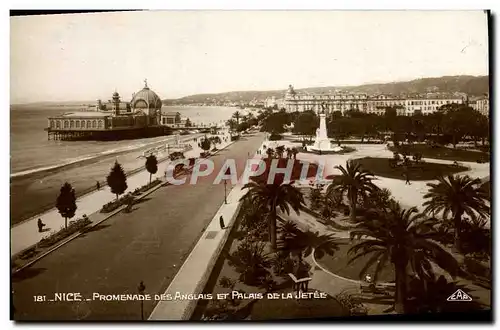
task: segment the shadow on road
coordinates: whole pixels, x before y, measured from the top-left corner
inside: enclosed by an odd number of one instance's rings
[[[148,197],[144,197],[146,198],[143,198],[134,202],[134,205],[137,205],[150,200],[152,199]]]
[[[93,227],[88,229],[89,230],[85,230],[81,236],[81,237],[85,236],[86,233],[98,231],[105,228],[109,227],[111,225],[101,224],[100,224]]]
[[[35,277],[40,274],[46,271],[48,269],[44,268],[33,268],[27,267],[29,268],[24,269],[17,273],[12,276],[12,281],[13,283],[18,282]]]

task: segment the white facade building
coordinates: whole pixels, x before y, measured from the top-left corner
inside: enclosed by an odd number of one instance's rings
[[[340,111],[343,113],[350,110],[353,110],[380,115],[384,115],[386,107],[396,107],[398,115],[402,115],[411,116],[418,112],[426,115],[438,111],[440,106],[453,103],[462,104],[466,102],[466,95],[455,94],[451,95],[439,93],[431,93],[410,97],[398,97],[387,95],[374,95],[370,96],[362,93],[358,94],[337,92],[330,94],[313,94],[297,93],[291,85],[290,85],[285,95],[284,102],[284,108],[289,112],[313,110],[318,113],[322,112],[329,113],[335,111]],[[488,104],[481,104],[481,111],[489,111]]]

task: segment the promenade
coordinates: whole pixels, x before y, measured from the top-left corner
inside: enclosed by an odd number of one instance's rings
[[[32,217],[28,220],[15,225],[11,229],[11,256],[12,256],[40,241],[44,237],[48,236],[53,231],[57,231],[64,227],[65,222],[63,218],[55,207],[47,211]],[[116,195],[111,192],[109,186],[106,185],[99,190],[96,190],[77,199],[77,209],[74,217],[68,221],[82,217],[84,214],[89,215],[100,210],[103,205],[116,199]],[[149,182],[149,174],[143,165],[142,169],[136,173],[127,177],[127,183],[128,187],[125,193],[133,191]],[[185,143],[187,142],[194,148],[184,153],[186,158],[195,157],[199,157],[201,150],[193,139],[203,136],[199,134],[194,137],[187,138],[181,138],[181,142]],[[152,180],[159,177],[163,177],[166,169],[170,161],[167,160],[158,164],[158,172],[152,176]],[[40,217],[46,225],[45,231],[40,233],[37,227],[37,221]],[[226,136],[229,140],[218,146],[219,149],[231,144],[228,133],[224,131],[224,135],[220,135],[221,139]],[[167,155],[160,155],[156,158],[164,157]],[[142,159],[141,163],[145,163],[145,159]]]
[[[213,184],[213,177],[206,177],[194,185],[169,185],[156,190],[136,204],[130,213],[120,213],[112,217],[15,275],[12,280],[13,302],[16,309],[15,320],[22,320],[141,320],[140,303],[136,301],[103,301],[90,299],[93,293],[108,294],[137,294],[137,286],[142,280],[146,287],[145,293],[152,295],[164,293],[199,240],[209,228],[213,228],[213,219],[217,216],[224,199],[224,184]],[[243,171],[249,153],[253,154],[263,141],[263,134],[259,133],[245,137],[211,157],[217,171],[227,159],[234,159],[239,174]],[[86,299],[78,303],[47,302],[40,304],[33,301],[33,295],[44,295],[49,298],[54,297],[54,292],[79,292]],[[145,301],[143,305],[145,318],[152,313],[157,301]],[[229,200],[232,205],[235,199],[231,193]],[[190,279],[198,281],[198,276]],[[229,192],[232,186],[227,186]]]

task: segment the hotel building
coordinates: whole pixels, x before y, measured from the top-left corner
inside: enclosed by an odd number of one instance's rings
[[[432,93],[421,95],[402,97],[397,97],[389,95],[373,95],[369,96],[363,93],[358,94],[337,92],[332,94],[317,94],[297,93],[290,84],[284,98],[284,107],[288,112],[303,111],[311,110],[317,112],[323,111],[327,114],[336,111],[347,112],[345,111],[353,110],[380,115],[384,115],[386,107],[396,107],[398,115],[403,115],[410,116],[419,112],[425,115],[435,112],[442,105],[455,103],[462,104],[466,102],[466,95],[455,95]],[[488,106],[482,105],[482,112]]]

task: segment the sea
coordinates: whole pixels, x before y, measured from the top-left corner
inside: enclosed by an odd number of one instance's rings
[[[95,187],[96,181],[103,182],[115,160],[118,160],[126,172],[134,171],[144,165],[144,160],[137,158],[147,149],[165,142],[168,137],[159,137],[117,141],[62,141],[48,140],[47,133],[44,129],[48,126],[47,118],[68,112],[80,110],[83,106],[71,105],[12,105],[10,110],[11,144],[10,160],[11,170],[10,176],[11,196],[10,204],[11,210],[11,224],[15,224],[38,213],[50,208],[54,203],[61,185],[67,181],[71,183],[79,196]],[[181,112],[181,117],[188,117],[193,124],[219,124],[228,120],[237,109],[229,107],[170,106],[161,108],[163,112],[176,111]]]

